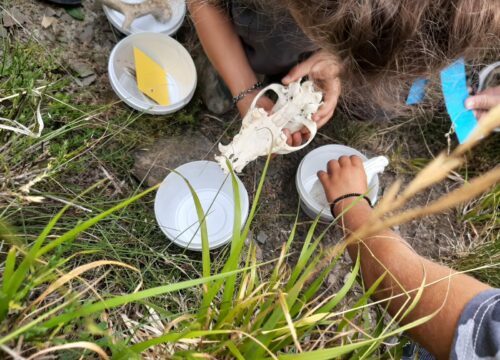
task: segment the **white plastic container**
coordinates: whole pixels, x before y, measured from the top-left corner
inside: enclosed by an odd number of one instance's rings
[[[367,163],[368,159],[365,155],[354,149],[343,145],[327,145],[316,149],[307,154],[300,164],[296,176],[296,187],[299,194],[303,211],[314,220],[321,212],[320,220],[326,222],[330,222],[334,219],[330,211],[330,208],[323,188],[317,176],[318,171],[326,171],[328,161],[338,159],[342,156],[358,155],[364,162],[369,184],[369,191],[368,196],[371,200],[372,204],[376,204],[379,187],[379,182],[377,173],[382,172],[388,162],[386,158],[382,157],[377,158]]]
[[[135,19],[132,23],[129,29],[124,29],[122,25],[126,17],[122,13],[104,6],[103,7],[104,12],[109,22],[119,31],[126,35],[134,34],[142,32],[148,32],[163,33],[169,35],[174,34],[182,26],[186,13],[186,4],[185,0],[164,0],[169,1],[172,11],[172,16],[167,22],[163,23],[157,21],[152,15],[148,15]],[[123,2],[134,3],[140,3],[145,0],[126,0]]]
[[[115,93],[127,104],[137,110],[148,113],[158,115],[170,114],[186,106],[192,98],[196,89],[197,77],[195,65],[188,51],[177,41],[165,34],[153,33],[138,33],[127,37],[120,41],[113,49],[110,56],[108,66],[109,79]],[[134,46],[139,48],[166,70],[171,104],[167,106],[161,106],[138,90],[135,74],[135,65],[133,51]]]
[[[210,249],[215,249],[231,241],[232,237],[234,218],[234,202],[231,176],[225,174],[217,163],[209,161],[196,161],[179,166],[176,171],[187,179],[196,192],[205,213]],[[199,220],[194,201],[189,188],[181,176],[173,172],[165,178],[156,195],[154,209],[157,221],[161,229],[169,239],[179,246],[191,250],[202,251],[202,244]],[[238,178],[241,210],[241,223],[243,227],[248,216],[249,208],[249,199],[248,194],[242,182]]]

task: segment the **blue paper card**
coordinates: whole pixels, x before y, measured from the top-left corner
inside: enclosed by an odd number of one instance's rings
[[[464,59],[460,59],[441,72],[441,76],[442,88],[445,100],[446,107],[449,114],[454,125],[454,128],[460,143],[464,143],[470,135],[477,125],[477,120],[472,111],[465,108],[465,100],[470,96],[467,87],[465,64]]]
[[[428,79],[421,78],[416,80],[415,81],[410,89],[406,102],[407,105],[415,105],[422,102],[423,101],[425,97],[426,87],[428,83]]]

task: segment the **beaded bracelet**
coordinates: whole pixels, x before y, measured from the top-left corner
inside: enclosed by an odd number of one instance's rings
[[[254,85],[247,89],[241,92],[237,95],[232,98],[233,104],[235,105],[246,96],[254,91],[263,87],[263,83],[259,81],[254,84]]]
[[[334,211],[336,205],[341,201],[348,198],[353,197],[362,198],[367,201],[370,207],[373,208],[373,206],[371,200],[366,196],[362,194],[356,193],[348,193],[350,194],[346,194],[337,198],[332,202],[330,206],[331,212],[334,217],[336,217]]]

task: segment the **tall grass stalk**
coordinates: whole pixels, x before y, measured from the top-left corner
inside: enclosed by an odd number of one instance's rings
[[[79,287],[75,285],[88,270],[111,265],[125,267],[136,272],[130,265],[103,260],[78,267],[63,273],[51,264],[65,264],[64,253],[56,250],[62,245],[75,241],[83,232],[154,191],[156,187],[138,194],[58,235],[54,231],[68,209],[69,204],[57,214],[29,246],[12,241],[13,235],[6,226],[0,226],[2,240],[12,243],[2,264],[3,272],[0,294],[0,344],[11,351],[19,345],[23,356],[80,348],[94,352],[103,358],[126,359],[144,356],[154,358],[185,358],[208,357],[220,359],[327,359],[343,357],[361,360],[374,355],[385,340],[431,319],[435,313],[400,327],[397,323],[412,311],[425,287],[431,286],[424,281],[415,293],[406,304],[392,321],[384,322],[385,312],[368,300],[387,273],[382,276],[349,307],[339,307],[355,284],[360,270],[359,259],[354,265],[352,273],[339,290],[325,298],[326,279],[349,243],[361,240],[393,225],[445,210],[480,194],[500,180],[500,169],[494,169],[423,208],[400,210],[413,196],[443,179],[462,162],[463,155],[500,124],[500,107],[490,113],[467,143],[460,146],[448,156],[443,154],[427,165],[404,190],[399,182],[389,189],[366,225],[337,245],[324,249],[321,244],[327,230],[317,233],[318,219],[313,222],[299,251],[296,263],[292,266],[288,260],[293,254],[293,244],[296,239],[296,222],[278,258],[262,265],[257,261],[255,244],[245,247],[269,165],[268,157],[247,222],[242,228],[238,184],[231,170],[231,178],[235,200],[235,219],[232,244],[224,266],[217,272],[210,260],[208,232],[204,228],[205,214],[195,193],[188,183],[198,212],[203,247],[202,258],[203,274],[200,278],[172,283],[124,294],[104,294],[97,299],[87,292],[88,284]],[[158,296],[177,293],[200,285],[203,289],[199,298],[191,299],[195,305],[184,313],[158,312],[146,302]],[[135,336],[129,338],[114,328],[120,323],[115,312],[126,313],[132,309],[148,309],[149,314],[136,321]],[[92,285],[92,289],[99,291],[99,282]],[[153,324],[167,330],[154,330]],[[42,349],[33,350],[42,342]],[[54,296],[58,291],[60,298]]]

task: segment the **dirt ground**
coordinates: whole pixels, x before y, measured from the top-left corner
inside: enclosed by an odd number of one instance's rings
[[[411,165],[415,159],[430,159],[432,154],[447,149],[445,135],[449,127],[446,119],[437,119],[441,133],[435,133],[429,144],[425,144],[422,129],[430,124],[398,121],[374,123],[369,124],[348,119],[339,111],[328,126],[324,127],[311,145],[305,150],[273,160],[262,196],[261,206],[254,228],[254,235],[257,239],[264,258],[275,258],[287,237],[297,209],[298,197],[294,182],[295,172],[300,161],[306,153],[323,144],[339,143],[352,146],[369,156],[387,155],[392,163],[381,177],[381,194],[398,177],[408,182],[414,172]],[[55,47],[64,49],[62,66],[75,77],[71,88],[77,102],[82,83],[91,95],[96,104],[104,104],[119,100],[112,90],[107,77],[107,62],[109,53],[122,36],[111,27],[102,10],[93,0],[84,0],[85,21],[77,21],[61,9],[36,0],[15,0],[6,8],[20,18],[23,28],[14,29],[16,36],[23,38],[33,37],[49,51]],[[457,219],[455,210],[447,214],[412,222],[397,229],[421,254],[437,259],[452,254],[461,241],[469,241],[466,229]],[[199,114],[199,130],[215,145],[235,114],[231,113],[217,121],[207,116],[203,109]],[[260,160],[247,167],[241,178],[253,195],[265,161]],[[435,187],[430,191],[414,199],[411,206],[423,205],[454,188],[458,183],[451,181]],[[185,25],[176,36],[192,52],[197,45],[193,40],[193,32],[187,20]],[[339,240],[339,234],[332,230],[325,241],[330,244]],[[55,18],[54,23],[46,28],[41,27],[44,16]],[[311,222],[302,212],[299,220],[305,225]],[[307,226],[300,226],[299,232],[302,236],[307,230]]]

